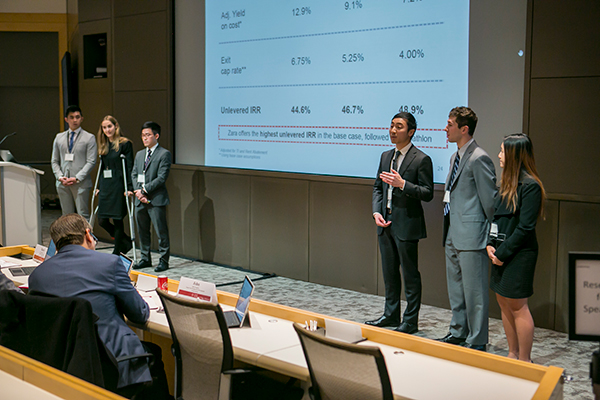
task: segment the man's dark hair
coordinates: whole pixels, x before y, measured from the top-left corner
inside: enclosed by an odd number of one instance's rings
[[[75,105],[69,105],[65,111],[65,118],[67,118],[70,113],[72,113],[79,112],[82,117],[83,115],[83,114],[79,106]]]
[[[451,110],[449,114],[450,118],[454,117],[459,128],[460,128],[466,125],[469,129],[469,135],[473,136],[477,125],[478,119],[474,111],[470,108],[460,106],[462,107],[456,107]]]
[[[87,228],[91,231],[91,227],[85,218],[78,214],[73,213],[71,214],[67,214],[60,217],[52,223],[49,229],[51,237],[55,244],[58,252],[63,247],[70,244],[80,245],[84,243],[84,239]]]
[[[409,132],[414,129],[416,131],[417,127],[417,123],[415,118],[412,113],[406,112],[400,112],[395,115],[392,119],[392,121],[397,118],[400,118],[405,120],[407,124],[408,130]]]
[[[158,134],[159,136],[161,132],[161,128],[160,125],[152,121],[146,121],[142,126],[141,130],[147,129],[151,129],[154,134],[156,135]]]

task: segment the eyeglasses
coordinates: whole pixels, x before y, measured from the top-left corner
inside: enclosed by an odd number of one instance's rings
[[[92,238],[94,239],[96,245],[99,241],[99,240],[93,233],[89,228],[88,231]]]

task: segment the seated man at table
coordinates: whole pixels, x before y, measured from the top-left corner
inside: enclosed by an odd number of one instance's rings
[[[137,336],[124,322],[123,312],[131,322],[144,324],[149,316],[149,307],[133,286],[118,256],[94,251],[97,241],[88,223],[80,214],[66,214],[54,221],[50,227],[50,234],[56,246],[57,251],[56,255],[40,264],[29,277],[29,290],[62,297],[80,297],[89,301],[95,314],[99,317],[97,324],[100,338],[116,358],[149,352],[156,356],[152,372],[144,358],[119,363],[119,373],[118,388],[141,383],[153,381],[152,386],[143,391],[151,391],[154,398],[168,398],[168,389],[159,347],[151,343],[141,342]],[[122,394],[129,394],[125,389]]]

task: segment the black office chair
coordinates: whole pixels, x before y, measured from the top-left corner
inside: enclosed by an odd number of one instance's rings
[[[221,308],[218,304],[187,299],[170,295],[165,291],[157,290],[167,317],[172,337],[175,360],[175,398],[188,400],[197,399],[226,399],[230,398],[231,382],[231,375],[250,372],[249,370],[233,369],[233,351],[229,334]]]
[[[390,381],[384,358],[379,348],[370,346],[361,346],[330,339],[316,333],[307,331],[302,325],[294,323],[294,328],[298,334],[308,366],[312,384],[310,392],[311,398],[318,400],[357,400],[374,399],[393,400],[393,395]]]

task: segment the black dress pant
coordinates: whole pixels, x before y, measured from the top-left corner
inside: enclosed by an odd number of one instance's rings
[[[393,235],[390,227],[384,229],[381,235],[379,235],[379,244],[382,260],[382,266],[385,288],[385,302],[384,315],[389,318],[400,320],[400,301],[402,285],[402,277],[404,277],[404,287],[407,304],[402,321],[413,324],[417,324],[421,301],[421,277],[418,267],[418,240],[401,240]]]

